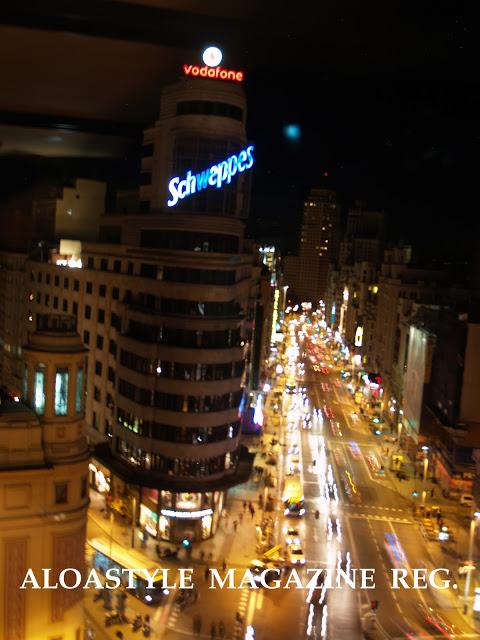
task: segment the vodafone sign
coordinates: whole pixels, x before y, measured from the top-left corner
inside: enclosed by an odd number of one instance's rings
[[[209,47],[203,52],[202,56],[205,66],[183,64],[183,69],[185,76],[192,76],[209,78],[240,82],[244,81],[244,73],[245,72],[225,69],[219,66],[222,59],[222,51],[216,47]]]
[[[241,71],[227,70],[218,66],[214,68],[208,66],[188,65],[183,65],[184,74],[188,76],[198,76],[224,80],[228,80],[242,82],[244,78],[244,73]]]

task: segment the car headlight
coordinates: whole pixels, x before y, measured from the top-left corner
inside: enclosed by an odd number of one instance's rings
[[[301,561],[301,564],[305,564],[305,559],[303,559],[305,558],[301,559],[300,563]]]

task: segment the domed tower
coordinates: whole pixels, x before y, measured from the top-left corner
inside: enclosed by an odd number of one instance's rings
[[[75,568],[83,572],[88,496],[87,484],[88,466],[88,449],[84,431],[84,376],[86,351],[76,330],[76,319],[72,316],[39,315],[36,329],[24,348],[25,370],[24,402],[0,405],[0,640],[43,640],[47,638],[61,638],[65,640],[80,640],[83,636],[83,589],[19,590],[30,567],[38,580],[43,579],[42,569],[51,568],[51,583],[55,583],[62,569]]]

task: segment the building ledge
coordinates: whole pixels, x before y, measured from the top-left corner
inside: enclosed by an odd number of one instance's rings
[[[219,477],[189,477],[183,478],[166,476],[162,474],[144,470],[128,465],[113,455],[108,443],[100,443],[94,447],[93,457],[106,467],[115,475],[128,484],[144,486],[144,487],[175,491],[197,492],[202,491],[225,490],[249,480],[253,466],[254,454],[249,452],[245,446],[240,446],[239,459],[235,471],[231,473],[224,473]]]

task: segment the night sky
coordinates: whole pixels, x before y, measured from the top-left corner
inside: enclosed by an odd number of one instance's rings
[[[232,2],[229,29],[214,21],[191,19],[185,31],[161,28],[144,7],[104,2],[96,3],[93,10],[108,17],[115,6],[122,8],[114,20],[76,20],[74,12],[57,19],[57,35],[48,36],[48,31],[18,32],[24,40],[8,61],[9,72],[21,78],[30,65],[36,77],[41,71],[33,42],[42,53],[41,64],[50,67],[51,77],[37,84],[25,100],[25,82],[5,82],[4,94],[18,111],[44,113],[48,107],[55,117],[70,112],[77,103],[80,117],[94,113],[100,122],[126,124],[131,143],[122,158],[75,163],[75,169],[110,179],[115,186],[136,183],[142,128],[156,119],[161,84],[174,79],[180,60],[186,61],[181,47],[192,50],[209,37],[209,24],[216,37],[210,38],[225,50],[225,67],[245,69],[249,106],[248,135],[256,147],[256,163],[253,178],[252,212],[248,231],[254,235],[266,229],[287,239],[286,248],[294,248],[294,231],[299,225],[303,198],[312,185],[336,187],[341,202],[347,207],[356,199],[364,200],[369,207],[387,211],[389,236],[395,240],[413,241],[427,249],[439,243],[448,247],[465,245],[475,213],[480,133],[479,47],[472,3],[434,4],[392,1],[363,3],[332,0],[320,3]],[[166,71],[168,58],[158,49],[158,64],[152,57],[153,48],[167,32],[178,52]],[[0,156],[3,177],[0,193],[20,178],[16,162]],[[103,37],[101,55],[86,57],[96,42],[68,34],[75,28],[85,36],[96,31]],[[47,56],[45,34],[52,39],[67,36],[62,57],[52,45],[52,58]],[[282,133],[286,124],[299,124],[301,135],[298,141],[287,140]],[[11,6],[3,22],[31,23],[31,13],[19,17]],[[102,76],[94,73],[108,58],[109,45],[112,53],[111,68]],[[136,58],[125,47],[122,58],[116,48],[121,41],[137,46]],[[88,10],[89,3],[78,5],[78,14]],[[47,104],[53,93],[57,104]],[[58,77],[57,94],[51,89]],[[57,164],[66,171],[68,161]],[[28,182],[28,169],[20,180]],[[215,14],[215,3],[206,3]],[[118,82],[110,92],[108,83]],[[71,76],[76,84],[67,85]]]

